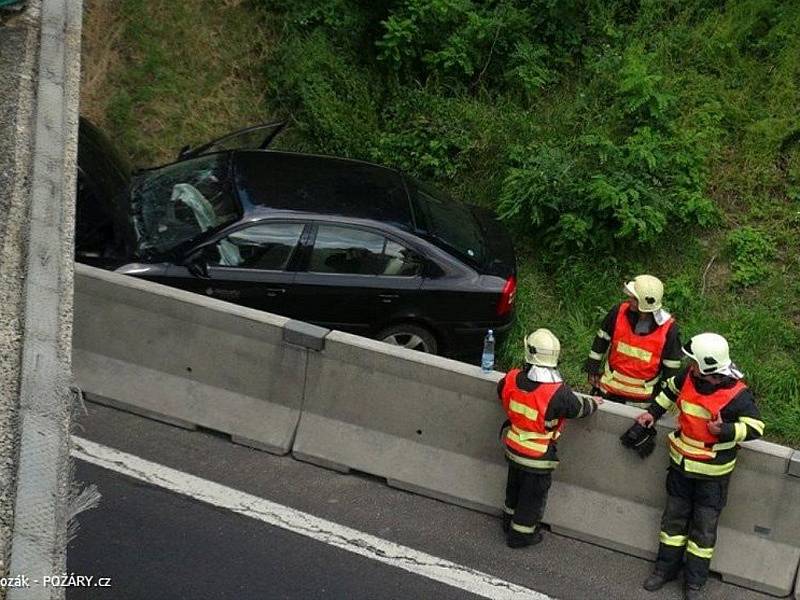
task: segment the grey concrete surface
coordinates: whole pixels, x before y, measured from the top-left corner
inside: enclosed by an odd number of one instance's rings
[[[284,327],[288,319],[82,265],[76,265],[74,360],[76,381],[84,391],[147,414],[159,415],[168,420],[202,426],[233,435],[236,441],[280,454],[289,452],[299,417],[307,353],[306,348],[283,342]]]
[[[651,562],[555,534],[546,534],[545,541],[538,547],[517,551],[506,548],[498,518],[389,487],[382,480],[357,474],[343,475],[293,460],[288,457],[278,457],[231,444],[225,437],[167,426],[103,406],[87,403],[88,413],[81,418],[77,433],[87,439],[253,494],[492,575],[564,600],[599,598],[619,600],[676,600],[681,597],[680,582],[671,583],[658,593],[648,594],[639,587],[652,568]],[[145,496],[127,496],[128,507],[119,502],[121,493],[116,490],[118,483],[84,470],[84,483],[98,482],[101,492],[110,494],[110,509],[85,514],[80,519],[80,535],[86,540],[98,538],[112,530],[114,563],[160,560],[161,581],[169,581],[170,573],[191,574],[212,585],[220,572],[213,569],[191,569],[198,552],[191,550],[141,558],[141,545],[129,544],[136,539],[136,530],[151,531],[148,519],[157,519],[158,508]],[[230,553],[234,553],[257,576],[262,566],[258,553],[249,558],[245,550],[254,539],[243,530],[232,529],[232,536],[219,519],[193,521],[196,528],[210,528]],[[712,579],[707,586],[707,600],[752,600],[770,597]],[[109,552],[91,541],[92,547],[69,557],[70,569],[86,574],[103,574],[95,569]],[[399,596],[389,594],[389,598],[435,597],[410,594]],[[290,583],[295,576],[289,565],[284,575]],[[354,571],[345,566],[341,572],[349,579]],[[269,538],[270,532],[259,529],[257,535]],[[315,550],[314,542],[307,542],[308,553]],[[312,594],[286,597],[316,597]]]
[[[74,229],[82,4],[80,0],[47,0],[41,3],[31,3],[29,15],[38,8],[40,23],[35,107],[33,117],[33,146],[26,247],[22,342],[22,360],[19,373],[19,451],[9,572],[13,574],[25,572],[36,578],[63,570],[70,513],[70,419],[73,397],[71,390],[71,333],[73,254],[72,233]],[[11,600],[37,598],[63,598],[63,590],[34,583],[30,589],[12,588],[6,595]]]
[[[324,348],[325,337],[329,334],[331,330],[296,320],[289,320],[284,327],[284,334],[283,339],[288,343],[305,347],[312,350],[318,351]]]
[[[39,23],[36,11],[31,7],[26,12],[0,20],[0,216],[0,324],[0,577],[7,573],[13,517],[17,452],[17,414],[19,399],[19,376],[21,363],[24,275],[26,255],[27,220],[32,146],[32,117]],[[6,593],[0,589],[0,599]]]
[[[94,483],[104,492],[102,505],[82,517],[81,535],[70,543],[67,566],[70,572],[108,577],[112,587],[73,588],[68,591],[67,598],[78,600],[192,600],[200,598],[219,600],[318,598],[361,600],[402,598],[471,599],[476,597],[464,592],[281,529],[180,496],[89,464],[79,462],[75,477]]]
[[[800,450],[795,450],[792,454],[790,460],[788,470],[788,474],[796,477],[800,477]]]

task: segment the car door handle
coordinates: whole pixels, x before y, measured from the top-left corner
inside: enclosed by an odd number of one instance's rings
[[[241,292],[237,290],[233,290],[216,288],[208,287],[205,291],[207,295],[211,296],[215,296],[221,299],[229,300],[233,300],[237,299],[241,296]]]
[[[277,295],[282,294],[286,292],[286,288],[268,288],[267,291],[267,296],[270,297],[276,297]]]

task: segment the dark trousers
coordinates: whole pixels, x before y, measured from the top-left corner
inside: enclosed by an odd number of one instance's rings
[[[508,527],[508,536],[521,537],[533,536],[541,521],[545,508],[549,489],[551,485],[552,475],[550,470],[535,471],[518,466],[513,461],[509,461],[509,465],[506,492],[504,525]]]
[[[729,478],[701,479],[687,477],[679,470],[670,467],[666,480],[667,504],[662,517],[659,550],[655,571],[671,576],[677,574],[685,554],[685,579],[687,584],[703,585],[708,577],[709,567],[715,544],[720,513],[726,504]]]

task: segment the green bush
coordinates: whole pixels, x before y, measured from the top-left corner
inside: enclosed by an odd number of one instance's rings
[[[731,283],[736,286],[745,287],[753,286],[767,278],[771,270],[771,260],[775,257],[776,247],[771,238],[766,234],[751,227],[745,227],[731,232],[728,237],[728,248],[731,255],[732,276]]]

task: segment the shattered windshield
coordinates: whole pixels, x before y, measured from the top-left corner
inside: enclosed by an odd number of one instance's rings
[[[132,192],[132,205],[140,252],[166,252],[212,229],[222,227],[237,220],[240,216],[238,204],[234,196],[229,164],[231,156],[227,153],[204,156],[191,160],[176,163],[145,174],[136,184]]]

